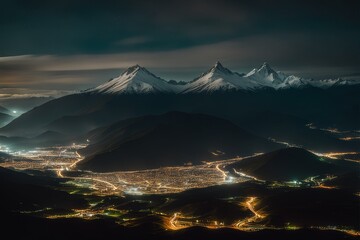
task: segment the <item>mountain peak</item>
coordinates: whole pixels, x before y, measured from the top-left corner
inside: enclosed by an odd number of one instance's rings
[[[234,72],[226,68],[218,61],[213,66],[210,70],[209,70],[185,86],[185,90],[180,93],[195,93],[204,92],[229,91],[248,90],[257,88],[261,85],[250,79],[245,78],[244,75]]]
[[[130,74],[135,73],[142,70],[143,71],[150,73],[147,69],[137,64],[128,68],[127,69],[122,75],[126,75]]]
[[[261,66],[258,71],[260,72],[261,71],[265,71],[270,73],[271,72],[275,72],[270,66],[267,62],[264,62]]]
[[[223,67],[223,66],[220,61],[216,61],[215,65],[214,66],[215,68],[220,67],[220,68]]]
[[[137,64],[130,67],[125,71],[118,77],[114,78],[107,82],[95,88],[90,90],[90,92],[102,93],[111,94],[120,94],[124,93],[128,94],[141,93],[141,94],[146,93],[172,92],[174,91],[172,85],[168,83],[164,80],[157,76],[152,73],[145,68]]]
[[[271,66],[267,63],[269,62],[265,62],[261,65],[264,67],[269,67]]]
[[[213,73],[218,72],[219,72],[227,74],[231,74],[232,72],[228,69],[223,66],[218,60],[213,67],[208,71]]]

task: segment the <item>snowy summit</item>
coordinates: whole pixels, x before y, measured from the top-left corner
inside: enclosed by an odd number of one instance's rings
[[[91,92],[99,93],[116,94],[127,93],[131,94],[136,93],[146,93],[169,92],[173,92],[172,85],[148,71],[147,69],[138,65],[136,65],[129,68],[118,77],[111,80],[93,89],[89,90]]]
[[[249,90],[261,87],[261,85],[251,79],[245,78],[239,73],[233,72],[226,68],[218,61],[211,69],[194,80],[186,85],[183,93],[211,92],[217,91],[238,90]]]

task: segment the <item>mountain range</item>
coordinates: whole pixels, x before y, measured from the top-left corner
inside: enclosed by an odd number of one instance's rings
[[[125,119],[154,114],[162,114],[172,111],[177,111],[191,113],[201,113],[227,119],[242,127],[245,120],[265,111],[275,114],[288,115],[303,119],[307,123],[311,122],[326,126],[330,124],[350,129],[357,129],[360,117],[360,101],[358,97],[359,85],[356,81],[342,80],[328,80],[316,81],[285,74],[274,70],[265,62],[259,69],[255,69],[246,74],[236,73],[224,67],[221,63],[217,62],[210,70],[188,83],[181,82],[167,81],[151,73],[146,69],[138,65],[131,67],[118,77],[111,80],[97,87],[51,100],[24,113],[0,129],[0,135],[10,137],[22,137],[31,138],[47,135],[56,136],[60,134],[66,139],[82,136],[92,130],[112,124]],[[263,136],[263,131],[255,135]],[[9,139],[4,139],[7,145]],[[256,130],[256,126],[252,131]]]
[[[223,66],[220,62],[216,62],[216,64],[200,76],[189,82],[183,82],[177,85],[175,81],[167,81],[157,76],[150,72],[145,68],[138,65],[133,66],[129,68],[119,76],[97,87],[85,91],[88,92],[102,94],[120,94],[173,93],[185,94],[194,93],[208,93],[220,91],[253,91],[258,89],[269,88],[277,89],[310,87],[327,88],[340,85],[345,85],[360,84],[360,81],[353,81],[345,80],[340,78],[336,79],[314,80],[300,77],[273,70],[266,61],[259,69],[254,69],[246,74],[241,74],[230,70]]]

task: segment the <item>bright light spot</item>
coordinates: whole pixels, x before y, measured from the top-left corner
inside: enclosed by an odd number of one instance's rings
[[[233,183],[235,179],[235,178],[231,176],[227,176],[226,179],[225,183],[226,182],[229,183]]]
[[[133,187],[129,188],[130,189],[123,191],[127,194],[132,195],[140,195],[144,194],[140,191],[139,190],[139,189],[135,187]]]
[[[15,110],[11,111],[15,114],[18,112]]]

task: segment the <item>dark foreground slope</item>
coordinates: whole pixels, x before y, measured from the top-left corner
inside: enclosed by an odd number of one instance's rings
[[[305,229],[312,226],[343,226],[357,229],[356,225],[359,219],[357,213],[359,209],[356,196],[340,190],[312,189],[269,189],[261,185],[246,183],[244,184],[224,185],[201,189],[195,189],[177,194],[152,196],[154,195],[121,198],[121,200],[115,198],[110,206],[114,208],[128,210],[128,214],[140,212],[151,216],[136,217],[126,226],[122,226],[116,223],[117,218],[101,217],[96,220],[87,220],[75,218],[49,219],[35,217],[30,214],[21,214],[10,211],[2,211],[0,218],[2,222],[2,234],[9,234],[15,239],[22,237],[29,239],[71,239],[75,238],[88,239],[213,239],[332,239],[356,239],[356,237],[337,231],[329,231],[314,229]],[[175,231],[163,229],[163,219],[148,211],[148,206],[138,209],[133,203],[140,202],[165,202],[165,207],[160,203],[160,210],[171,215],[175,212],[182,211],[184,215],[196,216],[201,219],[222,219],[231,223],[236,217],[240,219],[252,215],[251,211],[235,203],[237,199],[241,200],[251,196],[256,196],[260,201],[256,209],[261,209],[268,215],[264,222],[270,226],[280,228],[279,230],[263,230],[246,232],[228,228],[214,229],[208,229],[200,227],[193,227]],[[297,230],[287,230],[285,226],[289,224],[306,228]],[[128,218],[125,214],[119,219]],[[150,208],[156,211],[158,206]],[[201,213],[207,213],[200,215],[191,215]],[[21,229],[21,231],[14,231],[14,229]],[[130,203],[123,205],[124,201]]]
[[[125,196],[126,197],[102,196],[103,201],[97,201],[100,209],[114,208],[123,211],[124,215],[111,217],[98,215],[94,220],[75,218],[48,219],[42,210],[51,208],[47,214],[56,215],[62,209],[69,211],[73,209],[90,208],[85,202],[94,197],[99,200],[99,197],[88,195],[84,198],[77,195],[72,195],[52,189],[57,186],[57,181],[44,177],[30,176],[22,173],[0,168],[0,189],[2,193],[0,209],[0,219],[2,223],[2,235],[16,239],[20,238],[33,239],[154,239],[160,240],[165,239],[299,239],[325,239],[329,240],[350,239],[357,239],[356,237],[342,232],[313,229],[308,229],[312,226],[340,226],[345,229],[358,229],[359,215],[359,207],[356,195],[346,191],[335,189],[329,190],[325,189],[269,188],[264,185],[250,182],[237,184],[220,185],[202,189],[194,189],[177,194],[161,195]],[[251,217],[253,213],[247,208],[237,203],[255,196],[260,201],[255,210],[264,211],[267,216],[264,223],[280,230],[263,230],[246,232],[228,228],[214,229],[208,229],[201,227],[193,227],[174,231],[164,229],[164,218],[153,213],[160,210],[170,216],[175,212],[181,211],[185,216],[189,215],[206,220],[219,219],[231,223],[245,217]],[[298,230],[287,230],[288,224],[305,228]],[[125,227],[115,222],[126,218],[128,222]]]
[[[351,190],[355,192],[360,192],[360,168],[358,167],[353,169],[355,170],[354,171],[343,174],[334,179],[328,180],[330,181],[325,182],[325,185],[331,187],[345,189]]]
[[[53,220],[19,216],[11,216],[6,218],[3,234],[8,234],[15,239],[21,238],[34,239],[100,239],[121,239],[136,240],[140,239],[153,240],[162,240],[175,239],[173,240],[192,239],[204,240],[211,239],[218,240],[227,239],[231,240],[239,239],[256,240],[271,239],[286,240],[290,239],[295,240],[301,240],[305,239],[314,240],[322,239],[333,240],[341,240],[345,239],[350,240],[358,238],[336,231],[328,231],[312,229],[305,229],[293,231],[283,230],[266,230],[255,232],[247,232],[231,229],[207,229],[199,227],[195,227],[176,231],[161,231],[144,226],[139,226],[132,228],[122,227],[113,222],[102,220],[95,220],[89,221],[77,219],[67,219]],[[13,231],[14,226],[23,229],[20,231]]]
[[[345,171],[353,164],[337,160],[338,162],[321,157],[319,157],[301,148],[287,148],[283,149],[238,161],[238,162],[228,165],[227,168],[230,172],[234,169],[256,177],[260,179],[274,181],[282,181],[301,180],[313,176],[324,174],[340,173]]]
[[[246,155],[261,151],[267,151],[278,148],[278,145],[265,139],[255,136],[238,127],[232,123],[226,120],[202,114],[190,114],[178,112],[171,112],[166,114],[154,116],[148,116],[122,121],[108,127],[98,129],[88,134],[88,139],[93,143],[80,152],[88,157],[78,165],[80,168],[96,171],[130,170],[155,168],[159,167],[179,165],[183,165],[187,163],[198,164],[202,161],[216,159],[222,159],[234,157],[240,155]]]
[[[53,190],[58,184],[58,182],[52,178],[31,176],[24,173],[14,171],[0,167],[0,189],[1,193],[0,204],[0,210],[3,215],[10,212],[31,211],[41,211],[45,209],[51,209],[56,210],[80,208],[86,207],[87,203],[80,197],[75,195],[71,195],[63,191]]]

